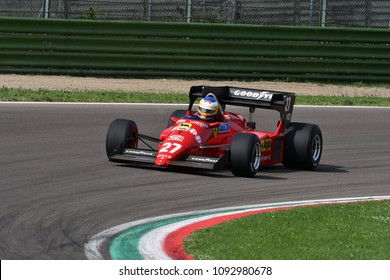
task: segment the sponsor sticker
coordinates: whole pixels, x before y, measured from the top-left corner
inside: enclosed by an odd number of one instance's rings
[[[211,158],[199,157],[193,156],[189,158],[189,160],[201,162],[210,163],[214,163],[218,162],[218,159]]]
[[[173,135],[169,136],[167,140],[169,141],[170,140],[172,141],[183,142],[184,138],[184,136],[178,135]]]
[[[193,124],[194,124],[203,128],[207,128],[209,127],[208,124],[201,121],[194,120],[190,120],[190,123]]]
[[[272,140],[270,139],[264,139],[260,141],[261,143],[261,151],[264,152],[271,151],[272,145]]]
[[[158,155],[157,158],[161,160],[170,159],[172,159],[172,156],[165,154],[161,155]]]
[[[200,144],[202,143],[202,139],[201,138],[198,134],[197,130],[193,128],[191,128],[189,132],[195,136],[196,141]]]
[[[271,160],[271,155],[266,155],[268,156],[261,156],[261,161],[266,161]]]
[[[181,123],[180,126],[177,127],[177,130],[188,131],[192,125],[193,124],[187,123]]]
[[[214,127],[213,130],[214,137],[217,137],[218,135],[218,128],[216,127]]]
[[[125,152],[123,153],[128,154],[134,155],[147,156],[154,156],[154,153],[152,152],[142,150],[128,149],[127,149],[123,151]]]
[[[228,123],[223,123],[218,126],[219,127],[214,127],[213,130],[214,137],[217,137],[219,133],[226,133],[230,131],[230,124]]]
[[[260,92],[255,91],[245,90],[240,90],[238,89],[233,92],[233,96],[237,97],[241,97],[250,99],[259,100],[271,100],[273,95],[273,94],[268,91],[258,91]]]
[[[225,133],[230,131],[230,124],[226,123],[223,123],[219,125],[218,129],[218,133]]]

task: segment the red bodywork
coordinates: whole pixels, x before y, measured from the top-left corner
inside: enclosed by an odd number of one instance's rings
[[[247,128],[247,122],[241,115],[230,112],[225,112],[221,115],[213,122],[209,122],[198,119],[189,111],[183,118],[172,118],[174,125],[164,130],[160,135],[161,144],[158,147],[158,153],[155,162],[156,165],[164,167],[168,166],[171,162],[179,160],[188,155],[193,155],[216,158],[220,158],[225,155],[234,136],[238,133],[248,133],[256,135],[261,143],[261,165],[263,166],[282,162],[283,141],[284,137],[285,127],[281,121],[275,132],[262,132]]]

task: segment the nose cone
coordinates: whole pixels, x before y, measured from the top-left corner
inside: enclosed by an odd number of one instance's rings
[[[163,141],[159,147],[159,150],[155,162],[155,164],[159,166],[166,167],[172,162],[180,159],[184,156],[186,156],[192,153],[198,153],[200,145],[202,144],[204,139],[208,139],[209,135],[212,133],[207,123],[197,120],[190,119],[186,120],[179,120],[175,127],[171,129],[168,133],[168,135],[164,135]]]
[[[161,146],[157,155],[155,162],[155,164],[163,167],[167,167],[170,162],[179,159],[183,154],[183,143],[181,142],[175,141],[174,139],[177,139],[177,134],[174,138],[171,136],[167,138],[169,140],[164,141]]]
[[[161,157],[157,157],[155,161],[155,165],[157,165],[163,167],[167,167],[170,161],[170,159],[168,159]]]
[[[162,143],[159,149],[155,162],[156,165],[164,167],[168,166],[170,162],[178,160],[183,156],[188,155],[192,151],[199,149],[201,142],[201,138],[198,134],[197,130],[193,128],[185,127],[181,128],[182,124],[176,129],[172,130]]]

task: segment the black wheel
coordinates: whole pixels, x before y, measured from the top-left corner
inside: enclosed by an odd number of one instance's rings
[[[171,120],[172,117],[179,118],[180,118],[186,115],[187,111],[185,110],[177,110],[173,112],[170,117],[167,124],[167,127],[169,127],[175,124],[176,123]]]
[[[307,170],[314,170],[318,165],[320,161],[322,152],[323,144],[322,133],[320,129],[317,125],[312,124],[298,123],[290,123],[286,129],[283,165],[288,168],[300,169]]]
[[[138,132],[137,126],[135,122],[130,120],[120,119],[115,119],[110,125],[107,133],[106,142],[106,153],[109,158],[117,151],[128,148],[136,148],[138,144],[138,139],[136,136]]]
[[[257,172],[260,166],[261,158],[261,147],[259,139],[256,135],[252,134],[244,133],[240,133],[235,135],[231,144],[230,149],[230,164],[232,173],[236,176],[245,177],[253,177]]]

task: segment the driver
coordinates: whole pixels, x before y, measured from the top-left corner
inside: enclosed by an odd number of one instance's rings
[[[200,119],[207,121],[212,121],[217,116],[219,109],[219,104],[215,98],[208,96],[200,100],[199,104],[198,105],[198,114],[197,114]]]

